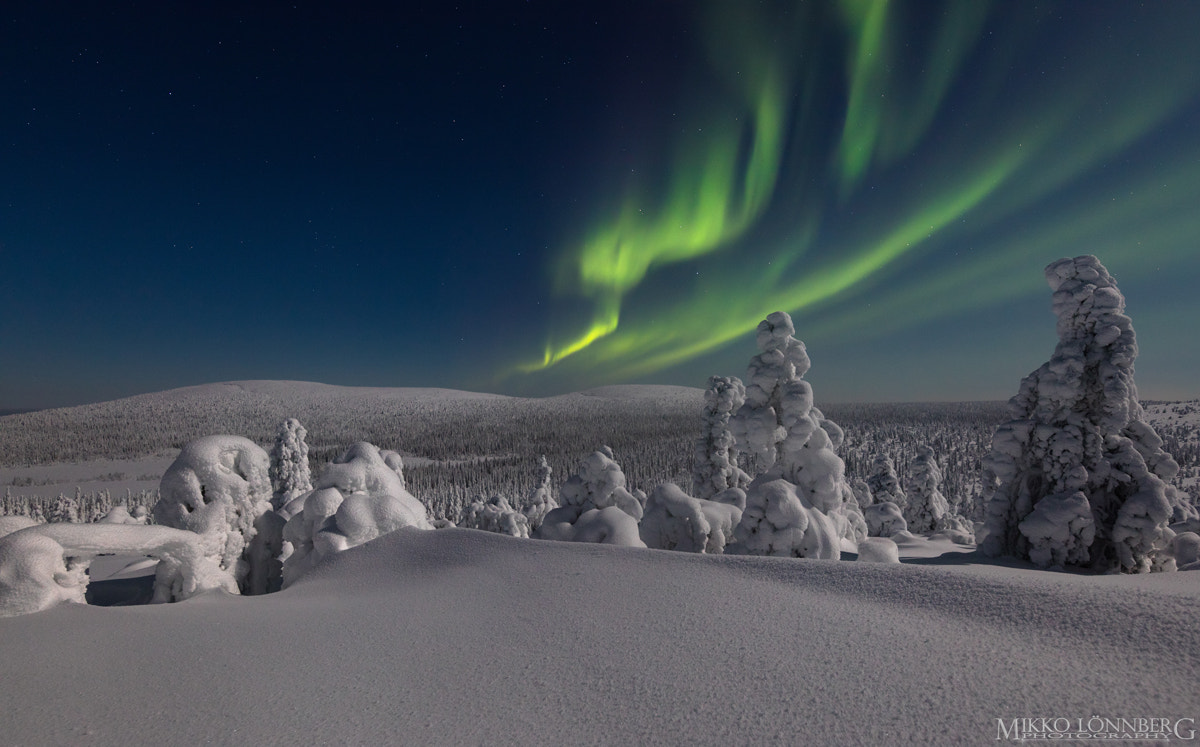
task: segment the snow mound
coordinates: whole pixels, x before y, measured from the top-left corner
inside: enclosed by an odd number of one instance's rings
[[[885,537],[870,537],[858,542],[858,560],[862,562],[891,563],[900,563],[899,548],[893,540]]]

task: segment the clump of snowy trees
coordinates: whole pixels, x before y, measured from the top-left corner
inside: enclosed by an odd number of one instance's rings
[[[626,488],[626,478],[611,449],[606,446],[584,458],[580,463],[575,474],[571,475],[560,489],[559,506],[547,512],[534,537],[541,539],[588,542],[638,547],[646,547],[640,537],[638,523],[642,519],[646,497],[642,492],[632,493]]]
[[[1082,256],[1051,263],[1044,272],[1051,288],[1059,341],[1049,361],[1025,378],[1009,404],[1010,420],[997,430],[986,466],[994,478],[985,482],[992,490],[986,506],[986,537],[980,544],[985,553],[1014,555],[1044,566],[1083,565],[1099,570],[1135,572],[1173,568],[1171,523],[1187,526],[1196,519],[1196,509],[1169,483],[1179,469],[1152,428],[1145,422],[1134,381],[1135,333],[1115,280],[1094,256]]]

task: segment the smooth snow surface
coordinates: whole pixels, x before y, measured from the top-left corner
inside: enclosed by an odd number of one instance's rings
[[[1194,682],[1200,666],[1200,573],[1090,576],[970,563],[973,555],[954,556],[960,564],[931,566],[720,556],[525,540],[469,530],[404,530],[332,557],[282,593],[250,598],[213,594],[176,604],[128,608],[69,606],[0,621],[0,652],[7,689],[0,727],[5,744],[139,745],[434,744],[995,744],[998,717],[1200,717]]]

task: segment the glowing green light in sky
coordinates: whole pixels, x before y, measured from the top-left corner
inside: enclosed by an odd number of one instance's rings
[[[633,194],[558,265],[557,292],[589,301],[592,313],[586,329],[548,343],[541,361],[520,368],[528,373],[552,367],[607,380],[643,377],[743,339],[771,310],[788,310],[806,333],[867,336],[866,330],[891,330],[985,306],[1027,292],[1041,292],[1039,267],[1060,256],[1104,250],[1117,259],[1142,251],[1166,257],[1200,232],[1200,146],[1177,121],[1200,92],[1200,56],[1184,24],[1163,13],[1115,34],[1085,34],[1067,19],[1054,49],[1042,49],[1041,20],[1057,16],[1044,10],[974,2],[921,3],[898,0],[840,0],[817,6],[797,4],[788,24],[722,18],[735,32],[709,50],[722,91],[732,90],[741,115],[706,129],[704,140],[683,143],[659,200]],[[1158,143],[1170,126],[1185,134]]]

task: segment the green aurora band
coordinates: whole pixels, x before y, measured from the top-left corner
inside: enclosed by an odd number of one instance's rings
[[[1200,57],[1190,31],[1200,27],[1198,5],[1167,4],[1112,32],[1112,19],[1094,9],[1121,10],[1120,4],[1044,6],[950,2],[937,6],[893,0],[845,0],[771,7],[757,17],[734,2],[710,6],[707,29],[740,29],[740,34],[709,33],[710,84],[732,96],[724,126],[707,127],[705,141],[685,144],[667,175],[668,190],[660,200],[631,190],[614,218],[602,222],[556,266],[556,293],[592,304],[591,323],[576,335],[552,337],[539,361],[517,367],[528,374],[553,367],[575,382],[637,379],[692,360],[748,335],[765,315],[779,308],[792,312],[805,339],[883,332],[999,304],[1043,288],[1038,269],[1050,259],[1072,253],[1099,253],[1111,267],[1127,259],[1130,273],[1187,251],[1200,231],[1200,149],[1195,138],[1176,136],[1184,111],[1197,104]]]

